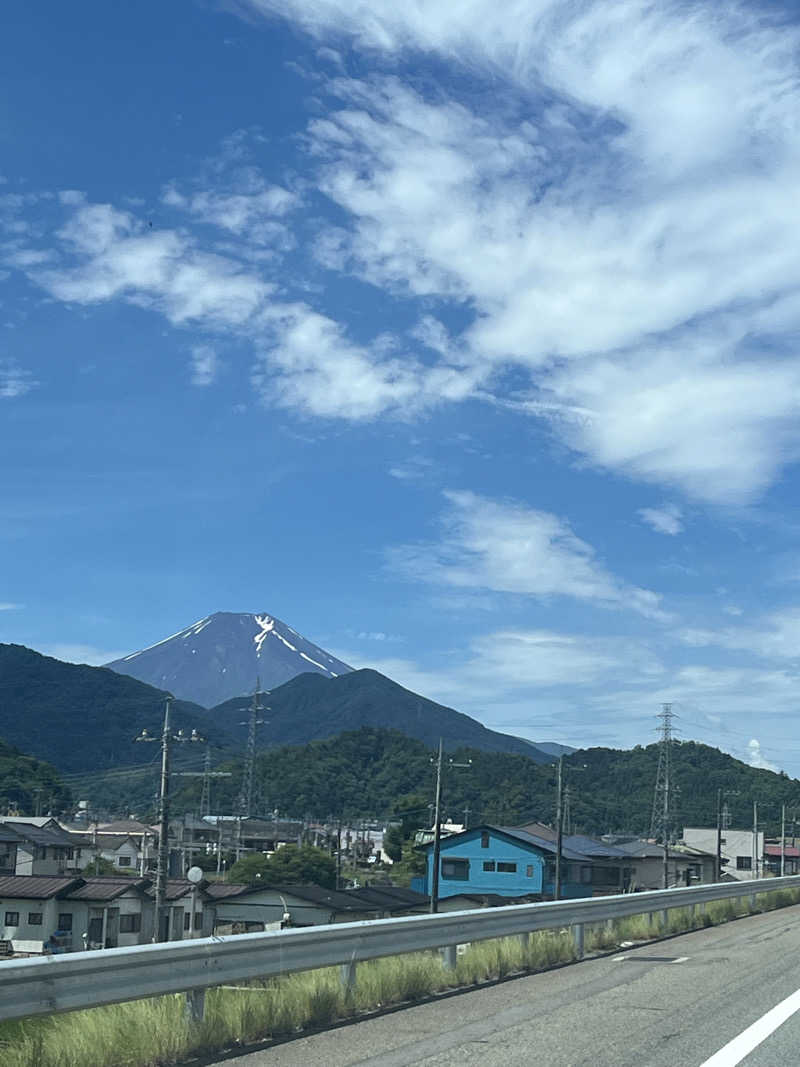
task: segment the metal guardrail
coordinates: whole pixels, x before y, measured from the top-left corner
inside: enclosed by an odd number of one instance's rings
[[[0,962],[0,1021],[87,1008],[172,993],[190,992],[189,1005],[194,1017],[202,1015],[202,991],[209,987],[341,964],[345,981],[353,982],[356,962],[424,950],[446,948],[445,962],[454,963],[456,944],[566,927],[572,928],[579,956],[583,954],[583,925],[733,898],[752,897],[762,892],[800,888],[800,875],[601,897],[327,925],[309,928],[199,939]]]

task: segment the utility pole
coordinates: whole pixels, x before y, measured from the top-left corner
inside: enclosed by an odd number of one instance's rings
[[[669,842],[674,812],[674,792],[671,779],[671,758],[673,742],[673,724],[674,716],[671,703],[664,703],[658,716],[660,723],[659,757],[651,822],[651,835],[656,841],[660,835],[663,842],[663,888],[669,888]]]
[[[561,896],[562,843],[563,839],[563,792],[564,788],[563,777],[563,754],[558,757],[557,772],[557,806],[556,811],[557,833],[556,846],[555,869],[554,899],[559,900]]]
[[[781,808],[781,847],[780,870],[780,876],[784,878],[785,872],[785,834],[786,812],[785,802]]]
[[[464,816],[464,830],[467,830],[469,826],[469,816],[471,812],[469,807],[465,807],[463,814]]]
[[[438,899],[441,829],[440,820],[442,776],[443,739],[440,737],[436,762],[437,769],[434,814],[434,831],[433,864],[430,899],[430,912],[435,914],[438,910]]]
[[[435,760],[437,770],[434,815],[433,871],[431,880],[430,903],[429,907],[430,913],[436,913],[438,909],[440,856],[441,848],[441,819],[443,763],[443,740],[440,736],[437,756]],[[454,767],[471,767],[471,759],[466,763],[456,763],[450,758],[448,765]]]
[[[571,807],[571,794],[569,785],[567,783],[564,788],[563,811],[563,826],[565,835],[570,836],[572,832]]]
[[[174,736],[171,731],[170,718],[171,704],[174,698],[168,694],[165,703],[164,719],[161,739],[161,770],[159,800],[159,835],[155,895],[155,917],[153,935],[153,942],[169,940],[168,917],[166,906],[166,889],[168,876],[169,850],[168,832],[169,828],[169,800],[170,752],[172,742],[199,742],[204,741],[193,728],[190,736],[186,737],[181,729]],[[150,736],[144,729],[141,734],[134,740],[138,742],[159,742],[158,738]]]
[[[752,855],[752,879],[758,879],[758,804],[755,800],[753,803],[753,832]]]

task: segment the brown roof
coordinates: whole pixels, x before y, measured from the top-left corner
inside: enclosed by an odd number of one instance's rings
[[[139,894],[143,894],[149,887],[151,883],[149,879],[125,877],[118,878],[97,876],[84,878],[84,884],[75,889],[68,894],[68,899],[101,900],[110,900],[122,895],[131,889],[135,889]]]
[[[15,876],[0,877],[0,899],[48,899],[53,897],[65,895],[70,889],[78,887],[83,883],[83,879],[70,876],[40,876],[19,875]]]
[[[239,895],[255,888],[264,888],[259,886],[254,887],[247,884],[229,883],[215,882],[217,883],[211,883],[205,887],[207,893],[214,899],[221,899]]]

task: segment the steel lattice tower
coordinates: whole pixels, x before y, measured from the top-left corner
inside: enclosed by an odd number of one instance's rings
[[[258,718],[258,713],[264,710],[260,703],[261,692],[259,679],[252,701],[248,723],[248,734],[241,791],[239,799],[239,807],[240,817],[245,818],[249,817],[252,811],[254,766],[256,749],[256,737],[257,727],[263,724],[264,720]]]
[[[668,844],[674,823],[675,807],[674,800],[675,790],[671,775],[671,760],[673,741],[673,715],[672,704],[664,703],[658,717],[660,723],[659,756],[650,829],[650,837],[657,841],[661,840],[664,844]]]

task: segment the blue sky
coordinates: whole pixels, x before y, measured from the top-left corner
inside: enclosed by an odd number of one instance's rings
[[[216,610],[269,611],[355,666],[372,665],[419,692],[528,737],[613,746],[649,742],[661,701],[673,701],[682,735],[716,744],[753,763],[800,773],[796,718],[800,608],[798,529],[800,234],[795,200],[800,148],[799,27],[775,7],[522,0],[453,4],[372,0],[243,0],[233,3],[31,5],[11,0],[0,48],[0,637],[76,661],[100,663],[155,641]]]

